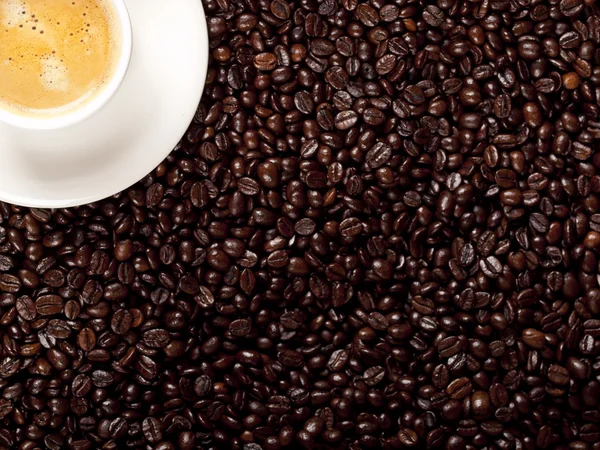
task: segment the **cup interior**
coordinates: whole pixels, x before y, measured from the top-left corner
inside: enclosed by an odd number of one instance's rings
[[[16,113],[11,110],[3,109],[0,105],[0,121],[15,127],[34,130],[49,130],[69,127],[86,119],[101,109],[114,95],[119,88],[127,72],[132,51],[133,33],[129,14],[124,0],[108,0],[113,8],[117,25],[121,34],[120,38],[119,54],[114,71],[109,81],[97,92],[95,96],[83,105],[65,113],[47,117],[32,117]]]

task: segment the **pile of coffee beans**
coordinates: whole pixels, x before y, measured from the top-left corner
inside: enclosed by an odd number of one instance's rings
[[[74,209],[49,211],[0,204],[0,449],[278,450],[283,449],[538,449],[599,450],[600,443],[600,11],[593,0],[206,0],[211,59],[205,94],[194,121],[176,150],[152,173],[129,190],[104,201]]]

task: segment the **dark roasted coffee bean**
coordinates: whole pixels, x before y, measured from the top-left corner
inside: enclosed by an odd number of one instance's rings
[[[494,406],[498,407],[504,406],[508,403],[509,397],[506,389],[501,383],[496,383],[491,386],[489,391],[490,399]]]
[[[561,13],[568,17],[572,17],[577,15],[583,8],[584,4],[582,0],[561,0],[559,6]]]
[[[35,304],[36,310],[39,315],[43,316],[47,316],[59,314],[63,311],[63,299],[56,295],[42,295],[36,299]]]
[[[379,20],[379,15],[377,11],[373,7],[366,3],[360,3],[356,9],[356,16],[365,26],[372,27],[378,24]]]
[[[211,291],[207,288],[203,286],[199,286],[199,293],[193,298],[199,306],[204,308],[208,308],[213,305],[215,300],[213,295]]]
[[[246,177],[242,177],[238,182],[238,188],[242,194],[249,196],[257,195],[260,191],[260,185],[254,180]]]
[[[163,329],[155,329],[147,331],[143,334],[143,342],[147,345],[152,348],[162,348],[167,346],[171,338],[170,333]]]
[[[270,6],[270,10],[273,15],[279,19],[283,20],[287,20],[290,16],[290,12],[291,12],[289,4],[283,0],[274,0]]]
[[[358,120],[358,116],[355,111],[350,110],[345,111],[340,111],[335,117],[335,127],[340,130],[346,130],[352,128],[356,124]]]
[[[502,272],[502,266],[500,262],[495,256],[489,256],[480,261],[480,266],[485,275],[491,278],[497,278]]]
[[[556,88],[556,86],[554,80],[550,78],[541,78],[535,82],[535,87],[538,92],[546,94],[549,93],[553,92]]]
[[[120,309],[113,314],[111,321],[111,328],[114,333],[119,334],[124,334],[128,332],[131,327],[133,321],[133,317],[130,312],[124,309]]]
[[[511,109],[511,101],[509,95],[502,94],[495,98],[494,105],[494,114],[499,118],[506,118],[510,115]]]
[[[207,395],[211,391],[212,387],[212,383],[209,377],[205,375],[202,375],[195,379],[194,386],[194,391],[199,397],[203,397]]]
[[[77,397],[85,397],[92,388],[92,382],[89,376],[82,374],[78,374],[73,380],[71,387],[73,394]]]
[[[545,343],[545,337],[544,333],[532,328],[524,329],[522,336],[523,341],[527,345],[533,348],[540,349],[544,347]]]
[[[408,86],[404,92],[404,97],[406,101],[413,105],[419,105],[425,102],[425,96],[423,91],[420,87],[416,85],[411,85],[413,86]]]
[[[27,321],[32,321],[36,318],[37,314],[37,309],[35,304],[29,296],[21,296],[16,301],[16,306],[17,312],[21,318]]]
[[[143,420],[142,425],[142,429],[145,439],[150,443],[155,444],[159,442],[163,439],[162,425],[158,419],[154,417],[148,417]]]
[[[550,381],[555,384],[560,385],[566,385],[569,381],[569,374],[566,368],[556,364],[554,364],[549,366],[547,376]]]
[[[383,143],[377,143],[367,152],[366,157],[366,162],[369,167],[373,169],[381,167],[384,164],[390,159],[391,155],[391,148],[387,145]]]
[[[549,225],[549,220],[545,216],[540,213],[532,213],[530,219],[530,225],[532,229],[541,233],[545,233],[548,229]]]
[[[234,321],[229,325],[229,331],[233,336],[240,337],[244,337],[248,335],[251,331],[252,325],[250,321],[246,319],[238,319]]]
[[[451,382],[446,388],[446,393],[453,399],[461,399],[465,397],[471,393],[472,388],[472,384],[468,379],[463,377],[464,378],[459,378]]]
[[[407,428],[401,428],[397,435],[398,439],[402,446],[408,447],[412,447],[416,446],[419,442],[419,438],[417,434],[414,430]]]
[[[13,275],[7,274],[0,274],[0,290],[4,292],[17,293],[21,288],[21,282],[19,278]]]
[[[59,339],[66,339],[71,333],[71,328],[66,321],[59,319],[51,319],[48,323],[47,327],[47,331],[50,336]]]
[[[258,71],[264,71],[268,72],[274,70],[277,65],[277,57],[272,53],[268,53],[266,52],[255,55],[254,60],[254,65]]]
[[[145,355],[141,355],[138,360],[136,365],[136,369],[139,374],[147,380],[151,380],[155,379],[158,373],[157,370],[158,370],[157,365],[152,359]]]
[[[444,18],[444,14],[442,10],[437,6],[433,5],[430,5],[424,8],[423,15],[423,20],[429,25],[434,27],[438,27],[443,24]]]
[[[83,328],[79,333],[77,339],[77,343],[80,348],[84,351],[89,352],[95,347],[96,343],[96,337],[95,333],[92,329],[88,328]]]
[[[380,366],[375,366],[366,370],[363,376],[365,384],[369,386],[375,386],[383,380],[385,376],[385,370]]]

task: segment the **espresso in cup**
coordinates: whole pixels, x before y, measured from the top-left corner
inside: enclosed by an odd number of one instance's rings
[[[54,117],[72,112],[86,105],[98,95],[112,78],[119,61],[121,45],[121,32],[117,15],[110,0],[0,0],[0,108],[20,115],[32,117]]]

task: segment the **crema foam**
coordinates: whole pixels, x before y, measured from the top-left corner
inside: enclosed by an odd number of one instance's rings
[[[82,106],[95,97],[111,79],[118,62],[121,36],[116,13],[108,0],[0,0],[0,107],[25,116],[53,116],[70,112]]]

